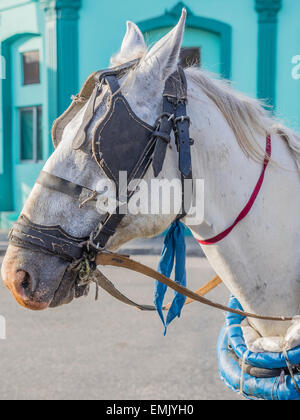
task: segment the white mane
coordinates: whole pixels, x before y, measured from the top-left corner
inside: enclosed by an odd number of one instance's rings
[[[198,85],[207,96],[213,101],[224,116],[233,131],[240,146],[245,153],[255,159],[261,160],[264,156],[265,152],[256,141],[257,135],[264,135],[267,133],[281,135],[288,143],[291,149],[295,154],[299,166],[300,164],[300,136],[290,129],[282,125],[264,106],[263,102],[249,97],[244,94],[233,89],[229,81],[217,79],[207,72],[194,67],[192,67],[186,70],[187,77]]]

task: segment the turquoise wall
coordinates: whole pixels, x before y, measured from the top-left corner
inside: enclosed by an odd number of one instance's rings
[[[114,0],[107,2],[96,0],[84,0],[85,7],[80,11],[79,32],[79,50],[80,58],[79,71],[80,79],[82,83],[89,74],[97,68],[107,67],[111,55],[119,50],[126,28],[126,20],[131,20],[137,23],[157,16],[163,15],[166,9],[170,10],[179,2],[175,0],[157,0],[149,2],[141,2],[137,0],[128,0],[124,1]],[[253,96],[256,96],[257,30],[257,14],[254,8],[254,0],[186,0],[185,3],[195,15],[218,20],[233,26],[233,37],[232,78],[237,88]],[[107,25],[102,23],[107,21]]]
[[[47,125],[47,116],[45,110],[46,102],[46,98],[44,94],[44,90],[46,74],[45,67],[41,66],[40,71],[40,84],[23,86],[22,81],[23,80],[21,54],[30,51],[39,50],[41,62],[44,62],[43,39],[39,36],[26,36],[19,39],[11,45],[11,76],[14,81],[12,84],[12,99],[11,103],[12,107],[12,145],[13,149],[12,158],[12,176],[14,188],[13,201],[13,205],[16,210],[22,208],[30,192],[35,180],[38,176],[44,163],[28,162],[24,162],[20,161],[20,148],[19,109],[25,107],[42,106],[43,112],[43,143],[44,159],[47,158],[45,151],[45,145],[47,141],[48,134]]]
[[[39,169],[40,165],[32,164],[27,165],[24,171],[16,168],[18,155],[17,142],[17,138],[18,134],[14,131],[17,127],[16,120],[16,108],[22,96],[22,91],[16,92],[17,85],[21,76],[18,72],[19,64],[14,61],[16,57],[11,54],[17,44],[20,42],[21,44],[33,36],[41,35],[41,43],[43,43],[43,32],[44,24],[40,7],[38,0],[20,0],[16,1],[12,0],[0,0],[0,16],[1,20],[0,33],[0,53],[6,68],[6,78],[0,81],[0,193],[0,198],[1,224],[3,219],[15,219],[15,211],[20,209],[28,193],[34,184],[35,176]],[[28,104],[33,105],[34,93],[34,89],[23,93],[25,103],[27,98]],[[44,135],[47,136],[48,128],[44,123]],[[28,178],[25,174],[29,174]],[[2,212],[10,212],[7,214]]]
[[[163,15],[166,9],[171,10],[178,2],[174,0],[159,0],[141,3],[137,0],[127,0],[123,2],[116,0],[105,2],[97,0],[85,0],[83,8],[80,13],[79,30],[79,52],[80,56],[79,75],[82,84],[88,75],[97,68],[103,68],[108,65],[110,56],[120,48],[125,29],[125,20],[131,20],[138,23],[147,19]],[[235,87],[253,97],[257,95],[258,76],[260,72],[257,68],[258,46],[258,14],[255,9],[256,0],[185,0],[185,5],[190,8],[195,15],[218,20],[228,24],[232,27],[232,55],[231,78]],[[275,91],[276,115],[287,125],[300,131],[300,79],[294,80],[291,75],[292,71],[292,57],[300,54],[300,33],[299,28],[300,0],[282,0],[282,8],[278,14],[278,41],[274,44],[277,66],[275,70]],[[163,34],[163,30],[156,30],[153,35]],[[107,22],[107,25],[99,24],[99,22]],[[218,71],[217,63],[214,70]],[[191,33],[186,36],[192,38]],[[218,48],[214,42],[214,49]],[[212,51],[212,58],[216,52]],[[279,0],[274,0],[275,4]],[[211,61],[208,56],[207,61]]]

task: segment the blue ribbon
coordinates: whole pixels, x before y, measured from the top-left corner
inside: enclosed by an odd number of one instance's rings
[[[158,271],[170,279],[175,263],[175,282],[182,286],[186,287],[186,255],[185,232],[185,226],[178,220],[171,225],[165,239],[160,261],[158,267]],[[154,303],[165,328],[164,335],[166,335],[168,325],[177,317],[180,317],[182,309],[187,298],[178,292],[174,292],[174,298],[165,321],[163,313],[163,302],[167,290],[167,286],[157,281],[156,280],[155,285]]]

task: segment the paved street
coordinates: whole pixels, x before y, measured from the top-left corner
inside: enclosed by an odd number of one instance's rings
[[[7,319],[7,341],[0,341],[0,399],[186,399],[241,399],[225,388],[217,374],[216,342],[224,317],[223,313],[194,303],[186,308],[181,319],[174,322],[169,329],[167,336],[163,337],[162,325],[155,313],[144,313],[128,307],[114,300],[102,291],[98,303],[93,300],[94,294],[61,308],[40,313],[33,313],[18,306],[1,283],[0,290],[0,313]],[[141,303],[151,303],[153,292],[153,281],[138,275],[112,268],[104,271],[126,294]],[[187,263],[188,269],[189,288],[197,289],[214,275],[205,258],[189,258]],[[227,303],[228,291],[221,285],[216,291],[210,293],[209,297],[220,302]],[[157,265],[157,257],[143,256],[135,256],[136,259],[153,267]]]

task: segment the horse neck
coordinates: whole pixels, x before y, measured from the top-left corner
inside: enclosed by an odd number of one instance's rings
[[[221,112],[204,94],[199,102],[190,100],[189,114],[192,122],[191,137],[195,139],[192,152],[193,179],[204,179],[205,194],[204,199],[204,222],[199,226],[193,228],[201,240],[222,231],[230,225],[245,205],[261,173],[263,162],[259,163],[247,157],[240,147],[232,131]],[[265,147],[266,137],[256,139],[263,149]]]
[[[274,252],[281,253],[281,248],[274,229],[270,231],[270,226],[284,225],[285,220],[282,214],[279,219],[274,206],[280,206],[281,197],[274,197],[271,183],[282,180],[282,173],[270,165],[262,190],[257,199],[253,208],[246,218],[224,239],[215,245],[202,247],[210,263],[230,291],[239,299],[245,310],[274,316],[274,311],[282,315],[295,315],[298,310],[300,295],[297,286],[298,272],[291,270],[291,277],[286,284],[286,288],[283,292],[281,281],[285,274],[280,257],[276,259]],[[196,237],[203,240],[215,236],[230,226],[247,203],[262,171],[262,163],[258,163],[248,158],[241,149],[225,119],[213,103],[205,98],[205,103],[190,101],[190,113],[193,123],[191,135],[196,140],[193,149],[193,179],[204,179],[205,188],[204,221],[200,226],[190,226]],[[262,335],[266,336],[279,334],[284,335],[288,324],[281,323],[273,324],[254,320],[253,324]],[[285,154],[290,159],[285,145],[277,138],[278,156]],[[265,148],[265,138],[261,137],[256,140]],[[292,243],[294,239],[287,232],[287,237]],[[291,257],[288,262],[293,266]],[[290,182],[299,182],[294,178]],[[288,164],[293,164],[291,159]],[[286,212],[291,211],[287,207]]]

